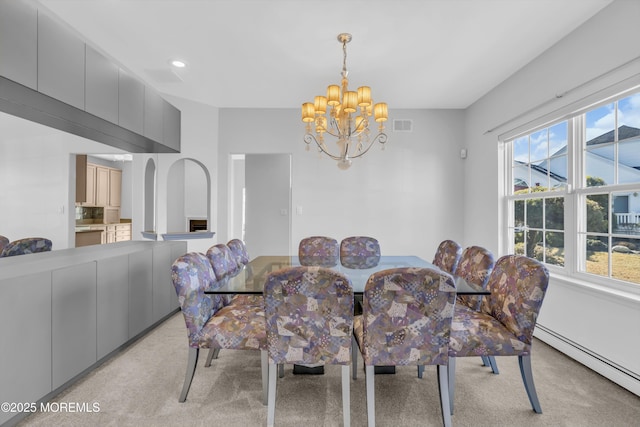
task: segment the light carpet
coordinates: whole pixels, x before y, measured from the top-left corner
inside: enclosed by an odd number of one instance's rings
[[[33,414],[22,421],[19,426],[265,426],[267,409],[261,402],[261,377],[259,352],[222,350],[210,368],[204,368],[207,351],[202,351],[189,394],[185,403],[177,402],[184,378],[187,358],[187,336],[182,313],[177,313],[151,332],[100,366],[57,396],[52,402],[99,405],[99,412],[51,412]],[[496,357],[501,374],[493,375],[489,368],[481,366],[480,358],[461,358],[457,362],[454,426],[640,426],[640,398],[536,339],[533,346],[533,373],[543,413],[538,415],[532,411],[522,382],[516,357]],[[442,426],[435,367],[426,367],[423,379],[417,379],[417,367],[398,367],[395,375],[377,375],[375,381],[377,426]],[[327,366],[325,376],[292,375],[291,366],[286,366],[285,376],[277,382],[276,426],[340,426],[342,421],[340,366]],[[357,426],[367,426],[366,396],[364,372],[359,368],[358,379],[351,382],[351,424]]]

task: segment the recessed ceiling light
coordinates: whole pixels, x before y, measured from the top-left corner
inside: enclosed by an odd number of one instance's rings
[[[172,60],[170,61],[171,65],[177,68],[182,68],[186,67],[186,63],[183,61],[179,60],[175,59],[177,60]]]

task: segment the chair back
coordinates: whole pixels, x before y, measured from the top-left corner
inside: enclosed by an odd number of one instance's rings
[[[462,253],[462,249],[459,244],[452,240],[444,240],[439,244],[434,257],[433,264],[442,270],[449,273],[453,274],[456,268]]]
[[[491,273],[495,265],[495,261],[492,253],[486,249],[478,246],[472,246],[465,248],[454,272],[454,276],[458,276],[463,278],[468,282],[479,286],[485,288]],[[476,310],[480,308],[482,296],[462,295],[458,297],[458,302]]]
[[[0,255],[1,255],[5,246],[10,243],[10,240],[6,237],[2,235],[0,235]]]
[[[548,284],[549,276],[547,268],[540,262],[534,259],[519,255],[506,255],[497,260],[486,287],[492,293],[482,298],[481,311],[493,317],[499,321],[522,342],[531,344],[532,337],[538,314],[544,298]]]
[[[372,274],[367,282],[363,298],[362,345],[361,349],[365,365],[380,365],[384,366],[403,365],[447,365],[449,340],[456,295],[453,277],[436,269],[424,268],[394,268]]]
[[[216,286],[217,281],[211,263],[202,253],[190,252],[179,257],[172,265],[172,280],[187,327],[190,347],[197,348],[200,338],[200,333],[207,322],[223,305],[222,295],[213,294],[204,294],[205,289]]]
[[[374,237],[358,236],[353,236],[342,239],[340,246],[340,261],[343,266],[354,269],[363,269],[375,267],[379,263],[381,252],[379,242]]]
[[[235,259],[239,267],[240,268],[249,263],[250,258],[245,244],[242,240],[238,239],[231,239],[227,244],[227,245]]]
[[[300,264],[304,266],[313,266],[332,267],[338,264],[339,257],[339,245],[336,239],[323,236],[313,236],[302,239],[299,244],[299,248],[298,252]]]
[[[221,280],[228,276],[231,276],[238,272],[240,268],[237,263],[236,260],[228,246],[224,244],[216,244],[208,249],[206,256],[209,260],[215,273],[216,280]]]
[[[351,347],[353,320],[353,292],[350,280],[339,272],[321,267],[298,266],[285,268],[268,274],[264,288],[265,314],[267,334],[267,346],[270,362],[278,364],[288,363],[305,364],[315,364],[319,363],[348,365],[351,361]]]
[[[39,237],[35,237],[33,238],[24,238],[8,243],[4,248],[0,256],[5,257],[51,251],[52,249],[52,241],[48,239]]]

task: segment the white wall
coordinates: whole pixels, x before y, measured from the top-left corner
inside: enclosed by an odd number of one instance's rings
[[[562,112],[567,113],[577,106],[584,106],[616,91],[640,82],[640,42],[640,24],[640,2],[618,0],[497,87],[468,109],[465,127],[465,144],[469,150],[464,179],[464,204],[465,244],[481,244],[498,254],[503,254],[503,243],[500,239],[503,222],[502,200],[503,190],[503,148],[498,141],[498,135],[520,128],[524,131],[531,121],[546,117],[552,119]],[[609,289],[565,276],[552,269],[552,279],[538,322],[541,327],[535,333],[555,346],[640,395],[640,341],[636,328],[640,323],[640,294],[614,293]],[[602,358],[633,374],[628,375],[599,361],[598,357]],[[570,91],[560,99],[555,96]]]
[[[231,154],[252,153],[292,153],[292,242],[291,253],[295,255],[300,239],[312,235],[329,235],[339,240],[350,235],[371,235],[379,239],[384,255],[416,254],[431,260],[439,241],[448,238],[461,240],[463,236],[463,174],[464,162],[459,155],[463,134],[464,113],[459,110],[391,110],[392,118],[413,120],[413,133],[395,133],[388,129],[389,139],[383,152],[378,145],[360,159],[355,159],[350,169],[346,171],[339,170],[335,162],[317,153],[317,148],[306,152],[303,140],[304,128],[298,109],[220,109],[218,194],[217,199],[219,217],[218,226],[220,233],[228,229],[228,172]],[[302,210],[302,216],[296,213],[299,206]]]

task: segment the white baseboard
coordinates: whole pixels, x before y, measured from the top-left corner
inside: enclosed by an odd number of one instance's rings
[[[559,335],[539,324],[538,324],[534,332],[534,336],[549,345],[610,380],[640,397],[640,380],[637,376],[612,362],[605,359],[594,354],[587,349]]]

